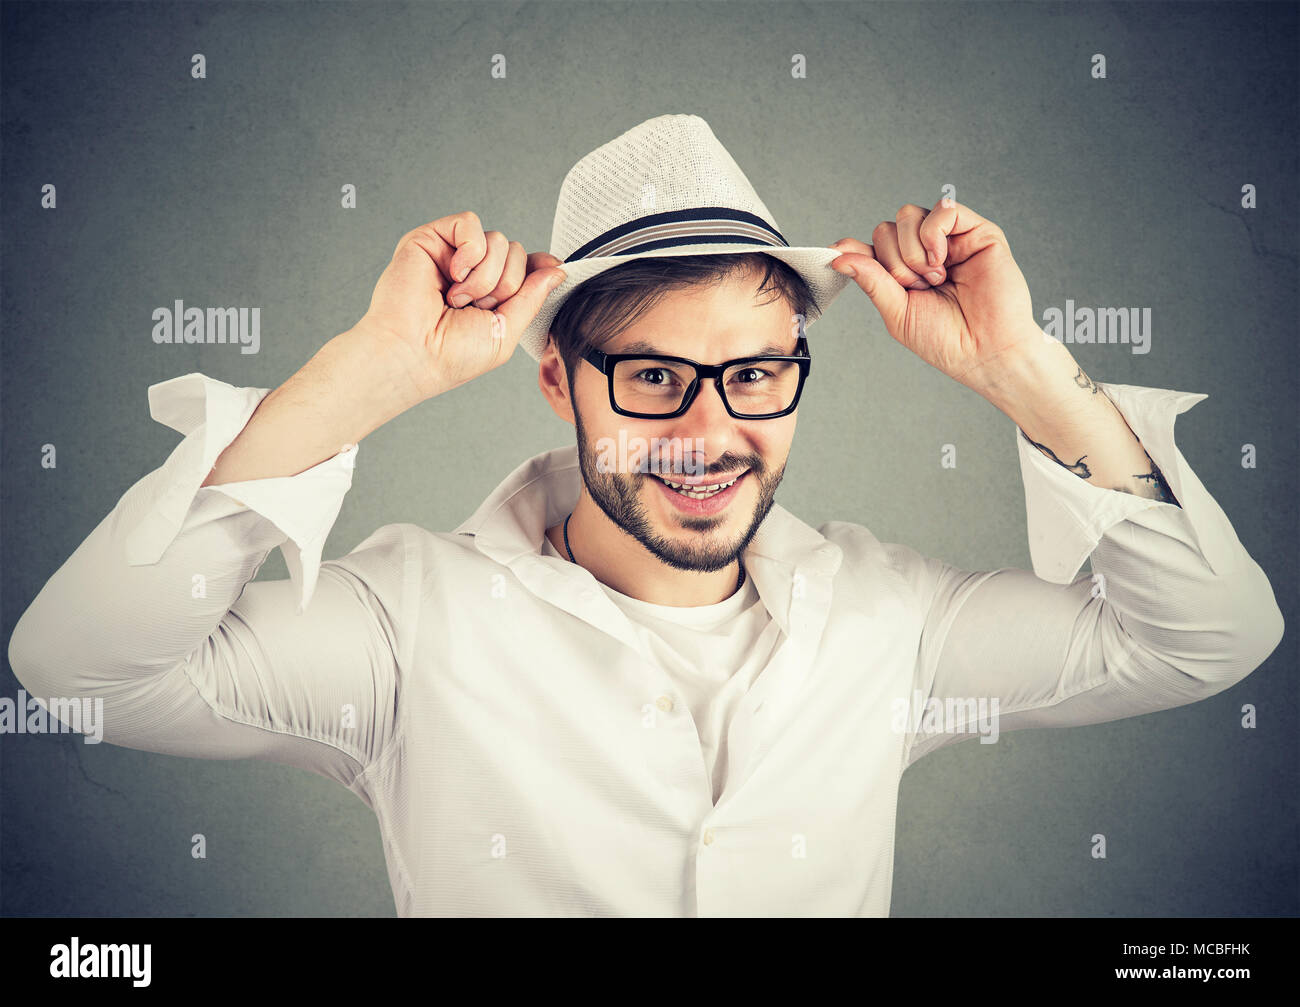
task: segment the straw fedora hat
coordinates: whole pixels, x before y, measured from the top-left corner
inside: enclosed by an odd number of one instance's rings
[[[850,278],[830,268],[829,263],[842,253],[827,247],[791,247],[752,185],[704,119],[692,114],[666,114],[649,119],[589,153],[574,165],[561,184],[549,252],[561,260],[567,278],[549,294],[538,314],[520,336],[520,345],[536,360],[540,360],[553,318],[569,295],[585,280],[623,263],[644,257],[763,252],[781,260],[798,272],[809,285],[817,304],[803,324],[809,325],[848,284]]]

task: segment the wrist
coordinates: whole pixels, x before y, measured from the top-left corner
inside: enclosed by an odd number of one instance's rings
[[[1078,364],[1065,345],[1038,330],[984,366],[965,383],[1014,421],[1029,434],[1046,419],[1058,423],[1068,419],[1069,414],[1090,405],[1089,396],[1073,396],[1068,393],[1077,389]]]

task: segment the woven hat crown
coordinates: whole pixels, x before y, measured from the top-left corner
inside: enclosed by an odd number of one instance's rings
[[[561,186],[551,238],[551,254],[565,261],[608,231],[648,216],[672,217],[675,211],[697,208],[731,208],[763,220],[777,236],[751,223],[736,221],[738,229],[768,243],[785,243],[771,214],[729,152],[720,143],[706,122],[697,115],[675,114],[652,118],[585,156],[567,174]],[[662,222],[663,235],[691,236],[690,223]]]

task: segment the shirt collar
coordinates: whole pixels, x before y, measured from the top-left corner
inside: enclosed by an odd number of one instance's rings
[[[476,549],[512,569],[540,560],[545,529],[562,521],[571,513],[578,500],[581,479],[576,444],[543,452],[522,463],[497,486],[470,518],[457,527],[454,533],[473,536]],[[775,502],[743,554],[745,566],[768,609],[788,634],[791,601],[807,597],[808,579],[829,580],[843,561],[840,548]],[[814,596],[829,596],[829,590],[814,592]]]

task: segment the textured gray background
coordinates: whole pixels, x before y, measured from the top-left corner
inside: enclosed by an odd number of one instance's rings
[[[467,208],[532,251],[548,248],[557,186],[574,160],[642,120],[669,111],[701,114],[740,163],[795,245],[861,237],[907,202],[934,205],[942,184],[1005,230],[1036,304],[1151,307],[1152,352],[1134,356],[1125,345],[1072,348],[1094,379],[1210,393],[1178,422],[1178,444],[1268,575],[1291,626],[1296,602],[1296,8],[1282,5],[386,4],[8,5],[3,11],[3,632],[131,483],[161,463],[179,438],[148,418],[147,385],[196,369],[235,384],[273,388],[361,314],[398,237],[412,226]],[[997,746],[959,745],[923,759],[904,776],[899,800],[894,915],[1273,915],[1297,913],[1295,634],[1291,628],[1273,657],[1246,681],[1202,704],[1099,726],[1005,735]],[[3,736],[3,913],[101,915],[393,915],[376,821],[356,798],[326,779],[275,764],[189,760],[83,743],[68,736]],[[780,502],[810,523],[844,519],[969,569],[1028,565],[1023,496],[1010,420],[894,343],[862,292],[850,287],[810,332],[817,358]],[[389,521],[454,528],[519,460],[572,438],[537,392],[533,362],[520,350],[506,367],[402,416],[364,441],[354,483],[324,554],[337,557]],[[150,311],[174,301],[262,306],[262,351],[152,344]],[[1089,57],[1106,53],[1110,79],[1090,80]],[[359,209],[339,209],[339,187],[358,185]],[[191,860],[189,836],[207,834],[209,859]],[[940,468],[939,445],[958,444],[958,468]],[[1092,833],[1108,835],[1108,860],[1090,859]],[[58,210],[38,206],[44,182],[58,184]],[[189,78],[191,53],[207,55],[207,80]],[[790,79],[793,52],[807,54],[808,80]],[[1245,182],[1259,187],[1259,209],[1238,206]],[[1238,726],[1244,702],[1260,710],[1256,731]],[[39,467],[44,442],[58,445],[58,469]],[[1244,442],[1258,446],[1258,469],[1240,468]],[[488,76],[495,52],[507,55],[508,79]],[[259,576],[286,577],[278,549]],[[2,694],[19,689],[6,664]]]

